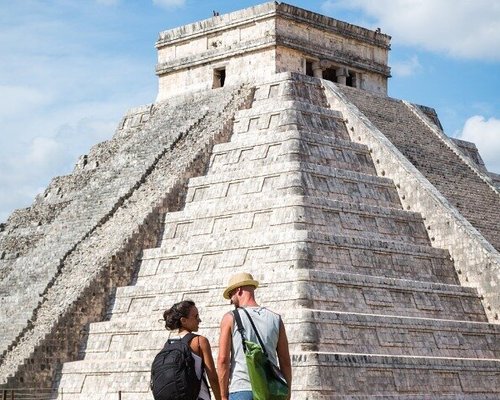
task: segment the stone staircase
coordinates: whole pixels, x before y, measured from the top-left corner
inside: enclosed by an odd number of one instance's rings
[[[404,102],[400,100],[365,92],[357,89],[344,86],[338,86],[347,97],[404,155],[460,212],[496,249],[500,252],[500,233],[498,229],[500,225],[500,191],[494,187],[493,183],[484,177],[485,173],[479,169],[475,171],[460,159],[462,150],[452,142],[441,132],[434,132],[426,123],[415,116],[410,107]]]
[[[216,353],[219,321],[231,307],[222,298],[222,290],[230,274],[246,270],[262,283],[258,291],[258,301],[283,315],[293,357],[294,378],[292,399],[496,399],[500,398],[500,326],[489,324],[476,289],[461,286],[448,251],[432,247],[421,214],[403,210],[394,181],[377,174],[367,146],[351,142],[342,113],[330,109],[319,80],[287,72],[257,86],[252,107],[236,114],[231,142],[214,146],[207,174],[189,180],[184,210],[166,214],[160,247],[144,250],[134,286],[118,287],[106,321],[90,325],[88,338],[82,349],[82,360],[64,364],[57,382],[66,399],[153,399],[149,391],[150,363],[169,335],[159,320],[164,309],[183,299],[192,299],[198,304],[202,321],[200,333],[208,337]]]
[[[45,230],[44,237],[30,252],[13,260],[13,267],[0,284],[0,344],[2,351],[0,358],[0,388],[45,387],[51,383],[55,370],[62,362],[76,359],[80,342],[85,336],[88,323],[102,320],[105,314],[106,302],[114,287],[130,283],[136,260],[144,247],[156,246],[165,212],[177,210],[180,201],[184,198],[186,181],[192,176],[204,173],[213,143],[228,139],[233,114],[251,97],[252,91],[247,88],[232,87],[202,94],[183,96],[144,110],[129,113],[122,122],[113,139],[107,144],[96,146],[71,176],[56,180],[62,185],[58,188],[54,182],[39,201],[45,204],[56,201],[54,197],[71,199],[66,207],[59,212]],[[179,119],[178,114],[186,113],[189,117]],[[81,168],[93,170],[87,174],[81,172]],[[81,188],[76,186],[80,176]]]

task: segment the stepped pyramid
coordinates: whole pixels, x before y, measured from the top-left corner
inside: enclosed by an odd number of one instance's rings
[[[421,214],[403,210],[393,181],[377,175],[368,147],[351,141],[342,113],[329,108],[321,82],[304,76],[284,73],[268,83],[257,86],[252,107],[236,114],[231,142],[214,146],[207,175],[190,179],[184,210],[167,214],[161,243],[158,248],[145,250],[135,285],[118,289],[109,321],[91,325],[84,360],[65,364],[60,385],[65,388],[65,398],[96,398],[96,392],[121,390],[124,397],[139,398],[141,390],[147,396],[150,360],[168,336],[158,318],[166,307],[183,298],[192,298],[200,305],[204,333],[216,344],[220,317],[231,308],[221,300],[221,291],[228,275],[236,271],[249,271],[263,282],[258,298],[283,315],[288,331],[294,366],[294,398],[331,398],[337,395],[380,394],[402,398],[406,395],[433,393],[437,399],[441,393],[457,395],[481,393],[479,399],[499,396],[498,326],[489,324],[476,291],[460,285],[448,251],[432,247]]]
[[[163,310],[178,300],[192,298],[201,310],[201,330],[217,352],[218,327],[222,315],[232,308],[220,295],[229,275],[246,270],[261,282],[257,300],[283,315],[290,344],[294,374],[293,399],[376,398],[413,399],[500,399],[499,280],[498,228],[500,197],[493,181],[458,145],[443,134],[434,110],[386,97],[388,36],[275,2],[161,33],[158,41],[160,90],[157,103],[127,113],[112,141],[97,147],[79,163],[74,174],[55,181],[27,214],[38,223],[45,213],[53,216],[38,229],[29,224],[5,237],[39,234],[35,242],[18,245],[16,256],[5,257],[2,309],[8,309],[13,321],[2,333],[3,356],[0,371],[7,387],[51,383],[63,399],[150,399],[149,374],[151,359],[169,336],[160,320]],[[454,182],[458,195],[444,183],[451,170],[443,170],[441,181],[436,171],[445,158],[450,168],[459,168],[464,182]],[[310,42],[321,31],[333,44],[345,40],[339,51],[316,47],[301,35],[307,25]],[[15,283],[33,288],[19,300],[19,294],[7,289]],[[417,158],[436,148],[442,159]],[[207,39],[217,45],[199,52],[196,46]],[[185,82],[186,93],[175,93],[177,82]],[[247,41],[237,45],[232,40],[244,33]],[[65,237],[60,234],[67,225],[74,227]],[[370,60],[364,48],[371,47],[374,58]],[[246,64],[245,74],[233,74]],[[480,216],[490,211],[489,222]]]

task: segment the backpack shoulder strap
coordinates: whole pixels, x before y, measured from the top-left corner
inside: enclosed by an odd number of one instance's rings
[[[194,338],[200,335],[198,335],[191,332],[185,335],[181,338],[181,341],[188,345],[190,345],[189,344],[193,338]]]
[[[191,341],[195,338],[201,336],[191,332],[182,337],[181,340],[183,342],[190,347],[189,345]],[[202,379],[205,383],[208,389],[210,387],[207,380],[205,376],[205,365],[203,359],[203,357],[200,358],[202,359],[201,366],[201,373]],[[199,347],[199,342],[198,345]]]
[[[237,329],[241,336],[244,353],[246,353],[246,346],[245,342],[246,340],[244,332],[245,332],[239,311],[239,308],[236,308],[232,313],[235,319],[237,327]]]

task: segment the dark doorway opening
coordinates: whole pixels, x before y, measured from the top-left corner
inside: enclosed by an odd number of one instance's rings
[[[226,77],[226,72],[225,68],[216,68],[218,69],[214,69],[214,73],[213,88],[219,88],[224,86]]]
[[[350,71],[349,70],[348,75],[346,78],[346,86],[353,87],[357,87],[356,73]]]
[[[314,76],[313,71],[313,62],[311,61],[307,61],[306,59],[306,75],[309,76]]]
[[[323,79],[325,79],[336,83],[338,82],[337,79],[336,69],[334,68],[328,68],[323,71]]]

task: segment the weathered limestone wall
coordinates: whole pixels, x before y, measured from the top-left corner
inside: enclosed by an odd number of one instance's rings
[[[162,215],[168,210],[174,210],[183,198],[187,179],[204,171],[213,143],[227,138],[230,133],[228,122],[239,107],[244,103],[251,91],[221,89],[208,94],[191,96],[155,105],[147,123],[143,120],[140,129],[129,135],[119,131],[112,141],[127,137],[127,146],[117,146],[119,158],[110,165],[106,165],[106,178],[115,177],[106,181],[91,180],[74,199],[71,206],[74,211],[63,220],[77,233],[59,227],[59,235],[48,234],[43,247],[32,250],[40,258],[30,257],[16,259],[17,263],[25,262],[22,269],[13,268],[2,284],[2,302],[1,317],[3,354],[0,366],[0,383],[12,386],[31,386],[46,387],[60,362],[77,358],[79,345],[85,334],[85,324],[103,318],[110,292],[114,286],[129,283],[135,266],[135,261],[144,247],[155,246],[161,229]],[[78,240],[78,218],[86,218],[86,213],[95,214],[98,222]],[[154,149],[155,155],[149,163],[139,164],[133,157],[147,154]],[[96,204],[112,202],[105,218],[100,217]],[[123,121],[122,126],[134,125],[135,113],[131,119]],[[54,253],[66,252],[60,260],[54,257]],[[137,181],[129,168],[140,174]],[[99,158],[89,157],[98,163]],[[136,140],[135,147],[130,144]]]
[[[450,141],[467,157],[475,164],[475,166],[479,168],[483,173],[487,171],[486,167],[483,161],[475,144],[471,142],[466,141],[454,138],[449,138]]]
[[[349,67],[350,71],[359,73],[359,85],[364,89],[385,94],[387,90],[387,79],[390,74],[387,64],[390,36],[375,32],[282,3],[271,2],[162,32],[156,44],[158,51],[158,62],[156,70],[159,80],[158,101],[174,96],[181,91],[195,91],[213,87],[214,68],[226,68],[226,85],[256,82],[260,79],[267,79],[275,72],[306,72],[306,60],[320,63],[323,68]]]
[[[279,46],[276,50],[276,72],[293,72],[298,73],[305,74],[305,63],[306,61],[302,53],[296,50],[285,47]]]
[[[397,185],[404,208],[421,213],[424,217],[434,246],[448,249],[454,262],[462,284],[466,286],[476,287],[483,298],[483,303],[490,322],[498,323],[500,308],[500,254],[447,199],[444,193],[439,192],[384,134],[351,101],[358,93],[353,89],[348,90],[349,96],[345,95],[346,87],[342,89],[330,82],[324,81],[329,102],[333,107],[342,111],[353,140],[367,145],[376,163],[378,174],[392,178]],[[390,108],[387,103],[395,100],[378,98],[384,105],[371,103],[375,110],[383,110],[387,113]],[[414,115],[414,120],[410,119],[398,126],[407,128],[418,121]],[[487,195],[491,188],[485,185],[481,195]],[[417,147],[414,151],[422,151],[422,147]],[[359,96],[366,97],[366,93],[359,93]],[[410,135],[407,131],[400,134]],[[494,214],[497,210],[490,209]],[[415,136],[408,136],[409,140]]]
[[[390,37],[386,35],[304,10],[282,3],[278,10],[278,17],[276,21],[276,35],[278,44],[277,57],[277,72],[296,72],[305,73],[305,61],[316,61],[323,69],[345,67],[351,71],[359,73],[362,77],[360,85],[361,89],[383,94],[387,94],[387,79],[389,75],[388,56]],[[285,55],[291,53],[295,56],[293,60]],[[301,69],[297,69],[296,65],[302,65]],[[280,64],[280,57],[284,58]]]
[[[273,43],[274,21],[271,17],[275,11],[273,2],[209,19],[160,33],[156,46],[158,50],[158,62],[156,70],[159,77],[159,89],[157,102],[176,95],[181,91],[187,92],[212,88],[214,68],[226,67],[226,85],[232,85],[255,81],[260,77],[268,76],[275,72]]]
[[[195,91],[211,90],[214,85],[214,69],[220,68],[224,68],[226,75],[225,86],[231,87],[235,87],[239,85],[243,82],[252,82],[256,81],[263,76],[271,76],[275,71],[275,51],[271,48],[265,48],[240,54],[236,54],[230,59],[224,59],[208,64],[204,64],[197,67],[186,70],[175,70],[159,78],[159,89],[157,101],[162,101],[167,100],[172,96],[178,95],[180,90]]]

